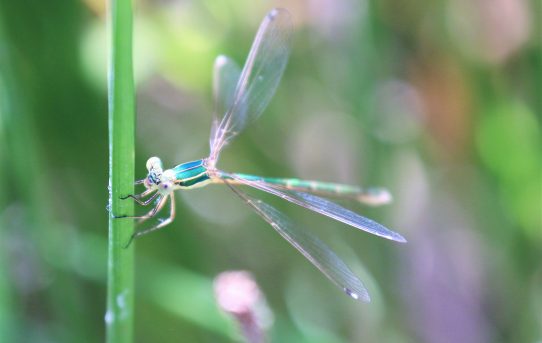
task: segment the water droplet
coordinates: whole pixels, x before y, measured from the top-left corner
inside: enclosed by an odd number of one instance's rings
[[[126,305],[125,296],[125,292],[122,292],[122,293],[118,295],[116,299],[117,303],[117,305],[120,309],[124,309],[124,308]]]
[[[114,315],[112,311],[108,310],[105,315],[104,319],[106,324],[109,325],[113,323],[114,319]]]
[[[110,203],[106,205],[106,210],[109,212],[111,212],[112,208],[111,204]]]
[[[116,302],[117,306],[120,311],[118,312],[119,318],[120,320],[124,320],[128,315],[128,307],[127,300],[126,298],[128,294],[128,290],[125,290],[118,294],[116,298]]]

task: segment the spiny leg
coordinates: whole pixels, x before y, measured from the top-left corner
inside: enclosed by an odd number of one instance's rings
[[[142,216],[139,217],[138,224],[140,224],[147,220],[148,219],[153,217],[163,208],[167,201],[168,197],[167,196],[165,197],[159,198],[158,204],[146,214]]]
[[[145,206],[147,205],[154,200],[158,194],[159,193],[156,193],[148,199],[146,201],[142,201],[141,199],[147,196],[156,190],[148,189],[139,194],[130,194],[126,196],[122,197],[119,198],[122,200],[127,200],[125,199],[131,198],[135,201],[140,205]],[[119,216],[113,215],[113,218],[138,218],[138,217],[123,215]],[[140,181],[136,181],[136,184],[144,182],[144,180],[138,180]]]
[[[159,193],[155,193],[155,194],[151,196],[151,197],[144,201],[138,200],[140,201],[135,200],[141,205],[146,206],[149,204],[158,197]]]
[[[131,237],[127,245],[125,246],[127,247],[131,244],[134,239],[164,227],[171,223],[174,220],[175,216],[175,204],[174,195],[173,193],[169,195],[169,196],[171,200],[170,205],[170,215],[169,217],[158,224],[150,228],[135,232]],[[166,198],[162,200],[164,204]]]
[[[143,230],[139,232],[136,232],[136,236],[138,237],[147,233],[154,231],[163,227],[169,224],[174,220],[175,216],[175,200],[174,195],[172,192],[169,196],[171,201],[170,202],[170,216],[166,219],[162,221],[157,225],[153,227],[146,229]],[[165,205],[165,200],[168,198],[164,198],[164,203]],[[139,223],[140,223],[144,220],[140,220]]]
[[[119,198],[123,200],[124,200],[130,197],[140,199],[152,193],[155,190],[149,189],[146,190],[139,194],[130,194],[126,196]]]
[[[134,199],[139,205],[145,206],[149,204],[151,202],[157,197],[159,193],[157,192],[154,194],[148,199],[144,201],[140,200],[143,198],[155,191],[156,190],[149,189],[140,194],[136,195],[131,194],[120,198],[123,200],[130,198]]]
[[[164,205],[167,199],[167,197],[163,197],[159,196],[158,199],[158,204],[146,214],[141,216],[118,216],[114,218],[126,218],[139,219],[141,220],[137,223],[140,223],[147,219],[151,218],[156,215],[156,214]]]

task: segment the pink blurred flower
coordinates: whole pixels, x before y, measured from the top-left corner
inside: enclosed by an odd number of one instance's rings
[[[260,343],[265,342],[265,330],[271,325],[272,319],[272,315],[265,301],[265,299],[257,284],[250,273],[245,271],[228,271],[220,274],[216,277],[214,282],[215,298],[220,308],[225,312],[232,315],[240,325],[243,335],[249,343]]]

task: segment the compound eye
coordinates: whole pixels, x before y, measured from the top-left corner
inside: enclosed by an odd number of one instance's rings
[[[154,169],[162,169],[162,163],[159,157],[152,157],[148,159],[146,163],[146,168],[150,171]]]

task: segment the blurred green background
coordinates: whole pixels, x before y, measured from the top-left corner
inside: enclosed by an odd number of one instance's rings
[[[220,272],[236,268],[252,271],[275,317],[269,333],[272,342],[541,342],[542,338],[542,101],[541,2],[537,0],[484,0],[402,1],[380,0],[218,1],[142,0],[136,2],[134,53],[138,94],[136,176],[145,177],[145,159],[156,154],[169,166],[206,156],[212,109],[211,70],[215,56],[224,52],[242,65],[261,19],[272,6],[288,7],[295,23],[293,51],[282,82],[265,115],[223,152],[220,167],[228,171],[389,187],[395,202],[382,208],[369,208],[353,203],[344,204],[406,236],[408,244],[396,244],[361,232],[263,194],[258,194],[330,244],[366,284],[373,299],[370,304],[357,303],[342,294],[264,222],[224,187],[213,186],[177,194],[177,220],[165,229],[136,241],[136,342],[238,342],[235,324],[215,307],[211,280]],[[107,36],[104,1],[0,1],[0,313],[0,342],[103,342],[106,278],[108,165],[106,74]]]

